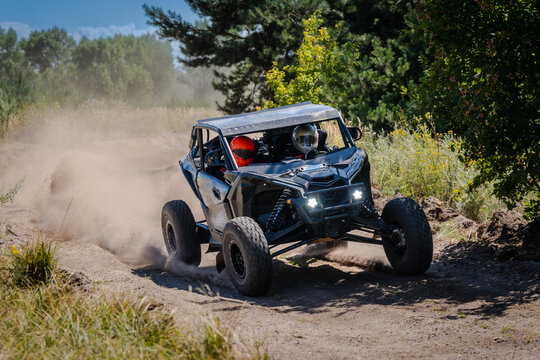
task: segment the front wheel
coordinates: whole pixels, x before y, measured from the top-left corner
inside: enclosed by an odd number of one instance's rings
[[[263,232],[257,223],[252,219],[248,217],[239,217],[231,220],[226,224],[223,235],[223,256],[227,272],[233,284],[238,291],[244,295],[251,296],[258,296],[267,292],[271,285],[272,279],[272,259],[268,247],[267,241]]]
[[[397,226],[391,237],[386,238],[383,244],[384,250],[390,263],[395,270],[400,273],[410,275],[416,275],[424,273],[431,265],[433,253],[433,241],[430,226],[425,214],[418,204],[413,200],[409,198],[400,198],[389,201],[385,206],[382,213],[382,218],[386,224]]]

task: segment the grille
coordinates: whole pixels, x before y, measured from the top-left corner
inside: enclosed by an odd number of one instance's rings
[[[318,195],[319,199],[324,207],[329,207],[344,204],[348,197],[348,191],[340,190],[336,191],[330,191],[322,193]],[[340,179],[333,179],[327,182],[323,182],[318,179],[317,181],[312,181],[309,187],[309,191],[313,191],[327,189],[329,188],[347,185],[346,182]]]

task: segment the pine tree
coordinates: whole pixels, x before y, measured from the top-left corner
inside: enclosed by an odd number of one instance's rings
[[[411,11],[412,0],[397,2],[390,0],[290,0],[286,1],[268,0],[247,1],[243,0],[226,0],[217,2],[208,0],[186,0],[194,11],[203,19],[193,24],[183,19],[181,15],[155,7],[145,5],[145,10],[149,19],[149,23],[158,27],[159,34],[168,39],[180,41],[183,55],[180,61],[188,67],[226,67],[230,70],[217,71],[214,87],[225,95],[226,101],[218,107],[229,114],[251,110],[263,104],[264,99],[272,100],[272,93],[266,85],[266,74],[272,67],[275,61],[279,67],[295,64],[297,60],[296,52],[302,42],[303,20],[309,18],[315,11],[319,11],[325,25],[332,28],[342,21],[341,31],[338,37],[340,44],[349,41],[348,36],[370,34],[385,42],[400,37],[407,26],[407,16]],[[418,61],[419,50],[406,40],[406,50],[398,56],[405,56],[410,65],[406,75],[417,79],[421,71]]]

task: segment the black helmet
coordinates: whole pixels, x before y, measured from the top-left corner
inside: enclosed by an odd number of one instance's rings
[[[295,148],[302,153],[305,154],[312,150],[316,150],[318,146],[318,139],[319,137],[317,129],[314,125],[310,124],[304,124],[296,127],[293,132],[292,137],[292,141]]]

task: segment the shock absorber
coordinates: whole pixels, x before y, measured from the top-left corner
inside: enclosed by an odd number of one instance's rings
[[[267,229],[271,231],[277,231],[283,226],[285,214],[284,214],[283,210],[286,204],[286,200],[294,194],[293,190],[289,189],[284,189],[282,193],[278,199],[273,209],[267,222]]]

